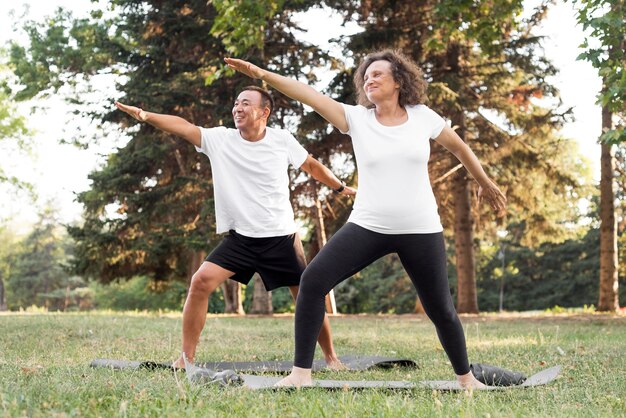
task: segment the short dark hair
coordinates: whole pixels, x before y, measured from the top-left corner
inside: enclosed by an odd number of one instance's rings
[[[245,86],[241,91],[255,91],[261,93],[261,105],[264,107],[269,107],[270,111],[270,116],[275,106],[274,100],[269,91],[261,87],[253,85]]]
[[[357,102],[362,105],[369,108],[374,106],[367,98],[364,89],[364,77],[367,69],[374,61],[388,61],[391,65],[392,74],[394,81],[400,85],[399,103],[401,106],[423,104],[426,100],[426,91],[428,84],[423,75],[422,71],[414,61],[398,50],[386,49],[381,51],[371,53],[366,56],[359,66],[354,74],[354,83],[357,94]]]

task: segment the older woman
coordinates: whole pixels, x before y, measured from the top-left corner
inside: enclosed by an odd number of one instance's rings
[[[335,127],[351,136],[359,175],[359,186],[353,209],[348,221],[329,241],[303,273],[295,313],[295,353],[294,366],[290,375],[277,384],[288,386],[302,386],[312,384],[311,369],[316,341],[324,316],[324,297],[332,288],[386,254],[397,253],[416,289],[426,312],[435,325],[439,338],[461,385],[465,387],[482,387],[470,371],[463,329],[453,304],[448,285],[444,239],[436,202],[429,180],[427,167],[430,151],[430,139],[437,141],[456,156],[479,184],[479,197],[486,200],[495,211],[504,211],[506,198],[496,185],[488,178],[476,156],[440,116],[424,104],[426,83],[418,66],[398,51],[386,50],[368,55],[357,69],[354,78],[360,104],[355,106],[340,103],[304,84],[268,71],[242,60],[225,59],[230,67],[253,78],[261,79],[288,96],[310,106]]]

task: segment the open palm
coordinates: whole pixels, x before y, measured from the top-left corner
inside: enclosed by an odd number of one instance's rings
[[[117,107],[117,108],[123,111],[131,116],[137,120],[141,122],[145,122],[147,118],[147,113],[143,110],[140,108],[133,106],[125,105],[119,102],[114,102]]]

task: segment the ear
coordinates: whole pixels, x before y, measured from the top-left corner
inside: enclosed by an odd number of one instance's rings
[[[267,121],[269,118],[270,112],[270,108],[266,106],[263,110],[263,116]]]

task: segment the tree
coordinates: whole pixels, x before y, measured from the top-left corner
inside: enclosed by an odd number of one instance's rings
[[[510,214],[506,221],[523,229],[524,239],[535,244],[545,240],[563,240],[569,231],[563,225],[576,216],[575,205],[568,203],[579,198],[580,188],[578,177],[581,165],[577,159],[566,154],[571,149],[570,142],[555,134],[568,114],[553,108],[543,108],[534,103],[533,98],[554,96],[558,93],[545,79],[557,71],[537,50],[540,39],[531,32],[544,16],[548,5],[543,3],[529,19],[521,20],[522,1],[493,2],[453,1],[424,2],[373,0],[365,2],[352,1],[344,10],[346,19],[356,18],[366,30],[350,38],[346,45],[346,55],[356,59],[372,49],[393,48],[401,49],[422,66],[430,83],[430,106],[451,119],[453,127],[472,148],[485,165],[488,172],[507,192]],[[495,235],[496,223],[481,221],[493,217],[488,208],[478,206],[474,199],[476,187],[453,156],[434,144],[430,164],[430,176],[439,204],[441,217],[446,229],[446,236],[454,238],[456,276],[451,278],[457,283],[457,311],[462,312],[478,312],[475,286],[475,254],[477,242]],[[350,77],[347,71],[337,77],[337,84],[346,89],[345,84]],[[331,2],[336,9],[341,10],[345,2]],[[477,221],[481,232],[476,237]],[[518,186],[521,179],[525,186]]]
[[[51,309],[61,309],[65,306],[64,302],[54,304],[53,299],[59,299],[58,293],[64,294],[84,284],[82,280],[73,278],[66,270],[71,243],[56,218],[54,211],[46,208],[39,216],[39,220],[20,245],[20,250],[14,254],[10,272],[7,277],[7,304],[10,309],[26,308],[33,305],[45,307]]]
[[[592,46],[587,40],[581,46],[585,51],[578,57],[590,62],[598,71],[603,81],[603,87],[598,96],[598,102],[602,107],[602,134],[600,138],[601,143],[600,218],[600,288],[598,304],[598,311],[615,311],[619,308],[618,273],[617,228],[615,214],[615,194],[613,188],[613,179],[615,175],[615,146],[626,141],[625,121],[626,107],[626,25],[624,19],[626,4],[625,0],[579,0],[574,3],[578,6],[578,20],[584,29],[590,29],[592,38],[600,42],[598,46]]]
[[[321,58],[316,47],[303,45],[295,38],[291,14],[309,7],[307,2],[290,2],[283,7],[281,1],[245,2],[195,0],[183,3],[178,2],[119,0],[102,9],[96,3],[89,18],[76,19],[68,11],[60,10],[46,22],[26,24],[31,43],[28,48],[14,44],[11,51],[13,65],[23,87],[18,93],[22,99],[45,93],[56,93],[60,87],[75,80],[89,81],[94,77],[105,74],[121,75],[103,102],[112,103],[114,99],[138,105],[159,113],[176,114],[200,126],[231,125],[230,110],[235,92],[251,82],[245,77],[227,77],[222,65],[224,56],[237,52],[263,66],[279,66],[291,75],[300,76],[305,68]],[[199,252],[210,250],[220,241],[214,232],[212,181],[208,160],[186,144],[147,125],[130,129],[130,142],[109,157],[105,166],[91,173],[92,187],[77,198],[85,207],[85,224],[70,229],[70,234],[78,241],[74,272],[105,282],[144,274],[155,280],[186,280],[200,259]],[[103,125],[112,124],[127,128],[128,118],[107,106],[96,110],[83,110],[82,114]],[[283,126],[300,111],[280,95],[272,122]],[[77,91],[67,99],[76,104],[85,104],[77,83]],[[226,293],[238,296],[241,290],[238,284],[228,283]]]

